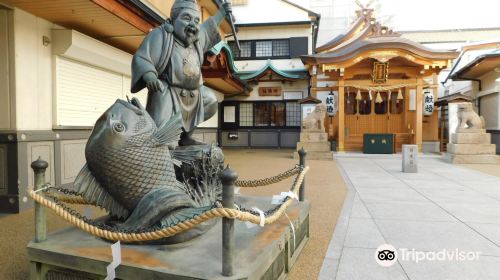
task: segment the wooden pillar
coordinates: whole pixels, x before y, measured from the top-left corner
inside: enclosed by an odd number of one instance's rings
[[[341,78],[338,83],[339,88],[338,93],[339,93],[338,102],[338,116],[339,120],[338,131],[338,150],[339,152],[343,152],[345,150],[344,146],[345,140],[345,114],[344,101],[345,95],[344,80],[345,79]]]
[[[423,117],[423,79],[419,77],[418,79],[417,77],[417,83],[416,104],[416,111],[415,122],[414,127],[416,128],[415,131],[415,144],[418,145],[419,152],[422,152],[422,139]]]
[[[311,74],[311,88],[312,86],[311,92],[311,96],[317,98],[317,93],[318,81],[317,75],[321,74],[320,73],[320,70],[318,66],[317,72],[316,74],[312,73]]]

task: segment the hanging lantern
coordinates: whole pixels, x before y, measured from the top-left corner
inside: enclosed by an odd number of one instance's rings
[[[434,97],[432,89],[427,89],[424,91],[423,98],[424,99],[423,106],[424,106],[423,111],[424,116],[429,116],[433,114],[434,106]]]
[[[404,99],[401,88],[398,90],[398,94],[397,99],[399,100],[403,100]]]
[[[334,117],[336,114],[338,110],[337,102],[337,95],[332,91],[329,92],[331,93],[327,96],[326,101],[327,112],[330,117]]]
[[[356,100],[358,100],[358,101],[362,99],[361,92],[359,88],[356,95]]]
[[[378,103],[382,103],[383,101],[381,97],[380,92],[377,92],[376,99],[376,101],[374,102]]]

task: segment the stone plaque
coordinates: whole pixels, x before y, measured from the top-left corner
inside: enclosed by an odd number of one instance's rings
[[[402,148],[402,172],[405,173],[417,173],[418,171],[418,145],[403,145]]]

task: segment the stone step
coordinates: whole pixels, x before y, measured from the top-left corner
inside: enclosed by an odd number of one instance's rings
[[[487,133],[454,133],[456,134],[452,134],[451,140],[452,143],[461,144],[490,144],[491,142],[491,134]]]
[[[496,145],[494,144],[460,144],[448,143],[447,149],[448,153],[458,155],[495,155],[496,153]]]
[[[328,140],[328,134],[323,132],[304,132],[300,133],[300,141],[303,142],[327,142]]]
[[[333,152],[307,152],[306,159],[306,166],[308,160],[333,160]],[[293,153],[293,158],[297,160],[299,159],[298,153],[296,152]]]
[[[320,152],[328,152],[332,149],[331,148],[330,142],[298,142],[297,145],[297,151],[303,148],[309,153],[310,152],[315,152],[313,151]]]
[[[465,128],[461,128],[456,131],[458,133],[486,133],[486,129],[473,129]]]
[[[447,154],[445,157],[446,161],[447,161],[454,164],[500,164],[500,156],[498,155],[457,155]]]

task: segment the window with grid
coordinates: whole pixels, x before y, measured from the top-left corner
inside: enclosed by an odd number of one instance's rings
[[[301,121],[301,111],[300,104],[299,104],[295,102],[287,102],[286,105],[286,126],[295,127],[300,127]]]
[[[242,127],[249,127],[253,126],[253,103],[240,103],[240,107],[239,124]]]
[[[252,53],[251,42],[240,42],[241,51],[239,50],[238,49],[236,43],[233,41],[228,43],[231,49],[231,50],[236,58],[239,58],[244,57],[242,58],[251,57],[252,55]]]
[[[273,56],[276,57],[283,57],[288,56],[290,55],[290,51],[289,40],[275,40],[274,39],[272,48],[273,50]]]
[[[270,126],[282,127],[285,126],[285,104],[280,102],[275,102],[271,103],[271,111]]]
[[[271,57],[273,54],[273,41],[257,41],[255,46],[256,50],[256,57]]]
[[[259,127],[265,126],[269,126],[270,108],[270,104],[268,103],[256,103],[255,106],[255,126]]]

